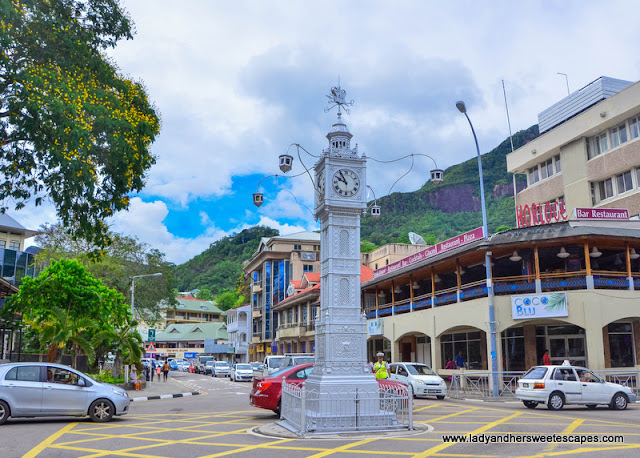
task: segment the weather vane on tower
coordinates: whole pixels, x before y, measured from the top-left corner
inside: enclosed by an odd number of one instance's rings
[[[334,107],[338,105],[338,113],[340,116],[340,110],[343,109],[348,114],[350,114],[350,111],[348,107],[353,106],[354,102],[353,100],[346,102],[346,91],[340,87],[340,82],[337,87],[331,87],[331,94],[326,96],[329,100],[329,106],[323,111],[328,112]]]

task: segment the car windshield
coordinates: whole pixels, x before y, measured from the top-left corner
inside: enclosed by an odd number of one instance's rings
[[[229,366],[229,363],[225,362],[216,362],[215,365],[216,366],[222,367],[225,366]]]
[[[545,376],[547,372],[547,368],[541,367],[533,367],[521,378],[524,379],[543,379]]]
[[[236,370],[252,370],[252,369],[251,365],[247,364],[237,364],[236,366]]]
[[[425,365],[419,365],[415,364],[417,365],[406,365],[406,367],[409,373],[413,375],[418,375],[435,376],[437,375],[432,369]]]
[[[213,361],[207,361],[205,365],[207,366],[211,366],[215,364],[215,362]]]
[[[269,358],[268,361],[268,367],[271,368],[278,368],[284,358],[285,357],[277,357],[273,358]]]
[[[315,362],[315,358],[313,357],[294,357],[293,360],[295,363],[296,364],[300,364],[311,363]]]

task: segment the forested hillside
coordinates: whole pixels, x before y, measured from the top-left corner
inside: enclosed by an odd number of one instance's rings
[[[477,156],[464,162],[445,169],[444,182],[438,186],[428,181],[419,191],[405,193],[395,193],[378,199],[377,203],[381,206],[381,217],[375,218],[368,215],[361,219],[361,236],[367,251],[389,242],[409,243],[407,232],[411,231],[420,234],[430,244],[446,239],[482,225],[481,205]],[[512,179],[506,168],[506,156],[511,150],[510,142],[508,138],[482,158],[489,232],[493,232],[502,225],[515,226],[515,216]],[[538,126],[534,125],[528,129],[514,134],[513,141],[516,149],[538,136]],[[518,187],[523,186],[525,177],[518,176]]]
[[[262,226],[256,226],[229,237],[224,238],[213,243],[207,250],[181,265],[175,267],[174,274],[177,282],[177,286],[180,291],[189,291],[196,288],[207,288],[215,295],[225,290],[235,290],[237,281],[242,274],[242,265],[244,261],[249,260],[257,248],[262,237],[272,237],[280,234],[277,230]]]

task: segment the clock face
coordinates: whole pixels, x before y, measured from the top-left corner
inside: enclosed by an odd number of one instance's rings
[[[342,197],[352,197],[357,193],[360,187],[360,178],[356,173],[348,169],[340,169],[333,175],[332,186],[335,193]]]

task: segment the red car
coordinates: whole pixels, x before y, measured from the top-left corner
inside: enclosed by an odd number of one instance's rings
[[[254,378],[253,385],[250,395],[250,405],[256,407],[274,411],[278,415],[280,412],[280,403],[282,392],[282,383],[283,375],[289,384],[293,383],[300,385],[304,382],[312,371],[314,363],[307,363],[280,370],[266,377]],[[376,379],[381,386],[388,387],[399,387],[406,388],[407,385],[399,382],[383,379]]]

